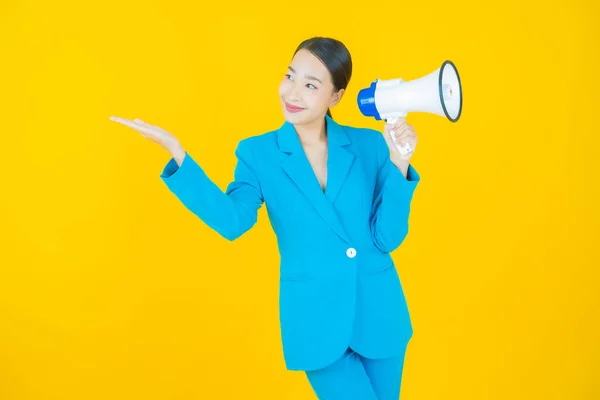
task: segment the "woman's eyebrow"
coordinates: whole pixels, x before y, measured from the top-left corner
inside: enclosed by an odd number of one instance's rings
[[[321,83],[322,85],[322,81],[319,79],[313,76],[307,74],[304,76],[308,79],[315,80]],[[288,66],[288,69],[292,71],[294,73],[296,73],[296,71],[290,66]]]

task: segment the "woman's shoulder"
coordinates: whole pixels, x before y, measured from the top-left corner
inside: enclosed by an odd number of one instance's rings
[[[362,147],[375,148],[382,142],[386,143],[381,132],[374,128],[351,125],[340,125],[347,133],[351,141],[356,144]]]
[[[252,147],[264,145],[270,142],[274,142],[275,138],[276,130],[272,130],[267,132],[248,135],[238,140],[238,147],[243,146],[243,147],[247,146]]]
[[[340,124],[340,126],[349,132],[355,135],[365,135],[369,136],[370,135],[371,137],[376,134],[380,134],[381,133],[377,130],[373,128],[359,126],[351,125],[344,125]]]
[[[276,134],[277,130],[272,130],[260,133],[248,135],[238,141],[237,145],[236,152],[247,153],[252,154],[254,162],[259,162],[263,161],[267,158],[273,156],[277,147],[276,142]]]

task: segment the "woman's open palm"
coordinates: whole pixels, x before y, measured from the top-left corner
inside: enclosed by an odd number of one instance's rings
[[[137,118],[132,121],[127,119],[113,116],[111,116],[109,120],[121,123],[134,129],[141,133],[146,138],[160,145],[169,151],[178,143],[177,139],[169,132],[157,126],[151,125]]]

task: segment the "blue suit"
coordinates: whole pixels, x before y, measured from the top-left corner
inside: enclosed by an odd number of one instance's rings
[[[280,257],[280,286],[279,291],[280,325],[285,363],[288,370],[316,370],[328,365],[341,357],[349,347],[365,357],[382,358],[402,354],[413,332],[406,299],[390,252],[398,248],[407,235],[410,204],[420,176],[410,164],[407,179],[396,166],[391,163],[389,149],[381,133],[375,130],[341,125],[326,116],[328,148],[326,191],[322,190],[307,158],[293,125],[286,121],[279,129],[242,139],[235,150],[237,161],[233,179],[224,193],[187,152],[180,167],[172,158],[164,168],[161,178],[184,206],[222,236],[232,242],[256,224],[258,211],[264,202],[277,240]]]

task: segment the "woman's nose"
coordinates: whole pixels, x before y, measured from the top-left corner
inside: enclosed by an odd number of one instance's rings
[[[289,93],[291,99],[298,99],[300,98],[300,94],[299,89],[297,86],[293,86],[295,87],[292,87]]]

